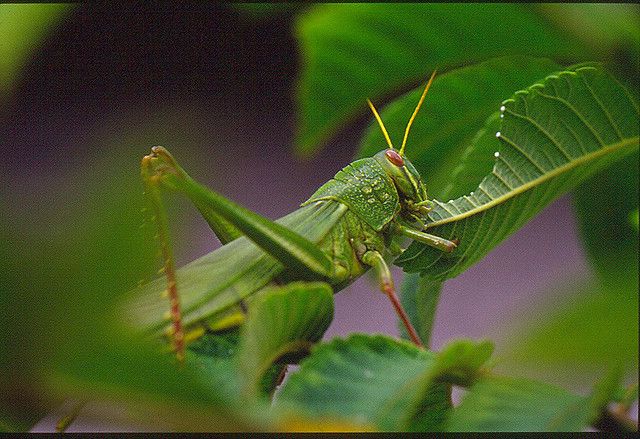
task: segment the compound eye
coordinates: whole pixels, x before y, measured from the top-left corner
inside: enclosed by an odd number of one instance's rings
[[[395,165],[399,167],[405,166],[404,165],[404,161],[401,155],[396,152],[396,151],[391,149],[387,149],[385,153],[385,155],[390,162]]]

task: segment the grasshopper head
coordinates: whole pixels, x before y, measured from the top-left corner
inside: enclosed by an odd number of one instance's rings
[[[427,191],[419,173],[409,160],[399,155],[397,151],[393,149],[387,149],[377,153],[374,157],[382,166],[386,174],[390,176],[393,181],[405,207],[413,213],[423,216],[429,212],[427,195]]]
[[[403,203],[403,207],[407,210],[409,215],[413,217],[425,217],[429,210],[426,189],[418,172],[415,168],[404,156],[404,152],[409,132],[412,124],[434,79],[436,73],[434,70],[423,91],[419,101],[406,127],[401,147],[397,152],[394,148],[390,138],[379,114],[370,100],[367,101],[383,133],[389,148],[376,154],[374,157],[382,166],[387,174],[392,178]]]

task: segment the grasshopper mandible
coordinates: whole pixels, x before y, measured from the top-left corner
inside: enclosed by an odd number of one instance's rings
[[[274,222],[238,205],[193,180],[164,147],[155,147],[142,161],[141,172],[159,230],[166,280],[159,278],[141,287],[134,306],[136,321],[146,328],[170,336],[178,358],[183,359],[186,342],[201,335],[207,329],[220,329],[240,324],[253,296],[265,287],[298,280],[326,281],[337,292],[359,277],[370,268],[374,269],[382,290],[389,298],[413,342],[418,346],[422,344],[395,292],[393,279],[386,261],[402,253],[401,241],[408,237],[446,252],[454,251],[458,243],[422,232],[426,217],[431,208],[425,187],[418,172],[404,154],[409,131],[435,76],[433,72],[406,127],[401,148],[396,151],[379,115],[371,101],[367,102],[380,126],[389,147],[374,156],[355,161],[344,168],[320,188],[294,212]],[[177,190],[187,196],[201,213],[224,246],[176,270],[169,242],[166,214],[161,201],[161,189]],[[166,302],[160,299],[161,292],[170,300],[170,312],[166,311]]]

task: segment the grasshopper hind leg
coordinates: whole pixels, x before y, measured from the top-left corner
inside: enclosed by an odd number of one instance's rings
[[[332,280],[333,268],[331,261],[314,242],[282,225],[245,208],[193,180],[165,148],[157,146],[142,161],[141,171],[147,194],[157,224],[168,288],[167,293],[171,306],[168,318],[172,320],[171,335],[177,356],[182,362],[185,346],[185,333],[182,320],[174,260],[169,242],[167,215],[162,203],[161,190],[170,189],[186,195],[203,214],[220,240],[225,243],[244,235],[261,249],[286,267],[296,272],[299,279],[318,280]]]
[[[179,362],[183,362],[185,353],[184,329],[182,323],[180,303],[178,294],[176,274],[173,253],[170,245],[169,238],[167,215],[162,200],[160,191],[161,177],[154,166],[155,155],[151,154],[144,157],[141,163],[141,173],[145,188],[145,193],[153,213],[153,218],[157,226],[159,239],[161,244],[161,248],[163,263],[162,271],[164,271],[167,281],[167,288],[166,293],[170,302],[170,317],[172,322],[171,335],[175,352]]]

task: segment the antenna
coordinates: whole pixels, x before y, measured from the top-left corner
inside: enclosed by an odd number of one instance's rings
[[[391,149],[394,149],[391,140],[385,127],[379,115],[372,102],[368,99],[367,98],[367,102],[373,113],[380,126],[386,140],[388,144]]]
[[[403,155],[410,128],[424,100],[427,93],[436,74],[436,70],[435,69],[425,87],[420,99],[406,127],[402,144],[398,154]]]

